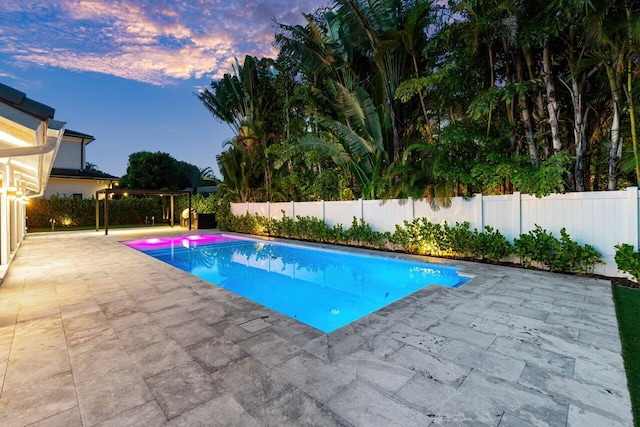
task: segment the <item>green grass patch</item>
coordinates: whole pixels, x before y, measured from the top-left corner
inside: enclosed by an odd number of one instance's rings
[[[615,304],[622,347],[622,353],[624,361],[634,418],[634,426],[640,427],[640,289],[634,289],[616,285],[612,285],[613,297]]]

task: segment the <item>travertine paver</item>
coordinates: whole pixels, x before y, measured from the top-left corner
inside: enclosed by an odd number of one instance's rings
[[[633,423],[609,282],[601,280],[480,264],[454,262],[476,277],[459,289],[430,286],[329,335],[205,282],[129,248],[118,241],[163,233],[178,234],[185,230],[158,228],[141,230],[118,230],[107,236],[93,232],[32,234],[24,241],[0,290],[0,425],[5,426],[165,426],[219,425],[224,426],[292,425],[369,426],[485,425],[490,426],[625,426]]]

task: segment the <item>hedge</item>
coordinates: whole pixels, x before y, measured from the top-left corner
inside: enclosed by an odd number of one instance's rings
[[[95,198],[79,199],[71,197],[60,197],[55,195],[48,198],[32,199],[27,207],[28,226],[33,228],[48,227],[52,218],[56,220],[56,227],[71,227],[95,225]],[[113,225],[144,224],[146,219],[150,222],[153,216],[157,224],[169,221],[170,201],[168,197],[131,197],[115,198],[109,201],[109,223]],[[192,196],[192,208],[201,213],[214,213],[214,197],[199,194]],[[174,201],[174,214],[175,222],[179,223],[180,214],[188,205],[188,198],[183,196],[175,196]],[[100,224],[103,224],[104,201],[100,200],[99,205]]]

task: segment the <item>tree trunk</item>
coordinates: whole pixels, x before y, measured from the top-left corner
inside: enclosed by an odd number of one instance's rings
[[[430,141],[433,140],[433,134],[431,126],[426,107],[422,93],[422,89],[418,88],[418,93],[423,114],[425,122],[425,128]],[[419,78],[419,71],[417,62],[415,54],[411,54],[414,66],[415,78]]]
[[[616,72],[614,68],[611,64],[605,64],[610,87],[612,100],[612,117],[610,134],[611,144],[608,162],[608,183],[607,190],[612,191],[617,189],[617,174],[618,164],[622,154],[622,142],[620,128],[620,119],[621,105],[620,88],[616,76]]]
[[[495,83],[494,70],[494,64],[493,51],[491,45],[491,41],[490,39],[488,46],[490,69],[490,87],[493,88]],[[487,129],[487,137],[490,133],[492,121],[492,114],[493,108],[491,104],[489,106],[488,118]]]
[[[531,119],[530,110],[525,98],[522,96],[518,96],[518,103],[521,110],[521,116],[524,124],[525,136],[529,150],[529,155],[532,165],[537,167],[540,163],[538,151],[535,143],[533,123]],[[516,71],[518,82],[523,82],[523,73],[522,60],[518,57],[516,60]]]
[[[583,81],[579,82],[576,76],[571,76],[571,99],[573,106],[574,124],[573,128],[576,156],[576,161],[574,170],[575,186],[576,191],[581,192],[585,191],[584,182],[586,167],[586,154],[587,150],[586,131],[585,124],[583,120]]]
[[[638,150],[636,124],[635,109],[633,99],[632,67],[632,60],[630,55],[627,61],[627,87],[629,110],[631,133],[631,137],[634,156],[634,163],[636,175],[636,184],[640,186],[640,162]],[[625,5],[627,20],[629,48],[630,52],[633,52],[634,48],[634,38],[631,36],[632,32],[632,11],[627,1]]]
[[[560,131],[558,117],[559,104],[556,99],[556,91],[552,68],[552,62],[550,49],[548,43],[545,41],[543,48],[543,78],[545,85],[547,96],[547,108],[549,116],[549,124],[551,129],[552,139],[552,145],[554,153],[558,153],[562,149],[562,145],[560,137]]]
[[[634,163],[636,175],[636,183],[640,185],[640,161],[638,149],[636,123],[635,110],[633,102],[633,98],[632,94],[633,90],[632,79],[631,61],[629,58],[628,65],[628,69],[627,73],[628,81],[627,81],[629,101],[629,111],[631,130],[631,135],[634,157]]]
[[[537,77],[534,70],[535,67],[533,55],[530,50],[523,46],[522,51],[527,65],[528,75],[530,80],[532,81],[536,80]],[[532,115],[535,120],[542,121],[544,118],[544,110],[542,94],[538,90],[535,97],[535,104],[536,108],[535,111]]]

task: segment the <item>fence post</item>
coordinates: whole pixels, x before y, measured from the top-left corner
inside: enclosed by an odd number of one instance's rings
[[[482,193],[475,193],[474,196],[475,220],[478,230],[482,232],[484,230],[483,211],[483,197]]]
[[[639,220],[638,197],[638,187],[628,187],[626,190],[626,208],[627,214],[624,216],[627,218],[626,231],[629,240],[629,244],[633,245],[637,252],[639,248],[639,229],[638,224]]]
[[[513,205],[513,219],[512,217],[514,234],[511,238],[518,238],[522,233],[522,214],[521,210],[522,206],[521,201],[521,192],[514,192],[512,195],[513,201],[512,199]]]
[[[323,199],[321,202],[322,215],[322,219],[325,224],[326,224],[325,207],[325,202]]]
[[[415,201],[412,196],[411,198],[410,196],[411,208],[411,221],[413,222],[415,219]]]
[[[363,220],[364,218],[364,206],[363,199],[361,198],[359,199],[360,205],[360,219]]]
[[[296,217],[295,212],[295,203],[293,200],[289,203],[291,203],[291,214],[292,220],[295,220]]]

